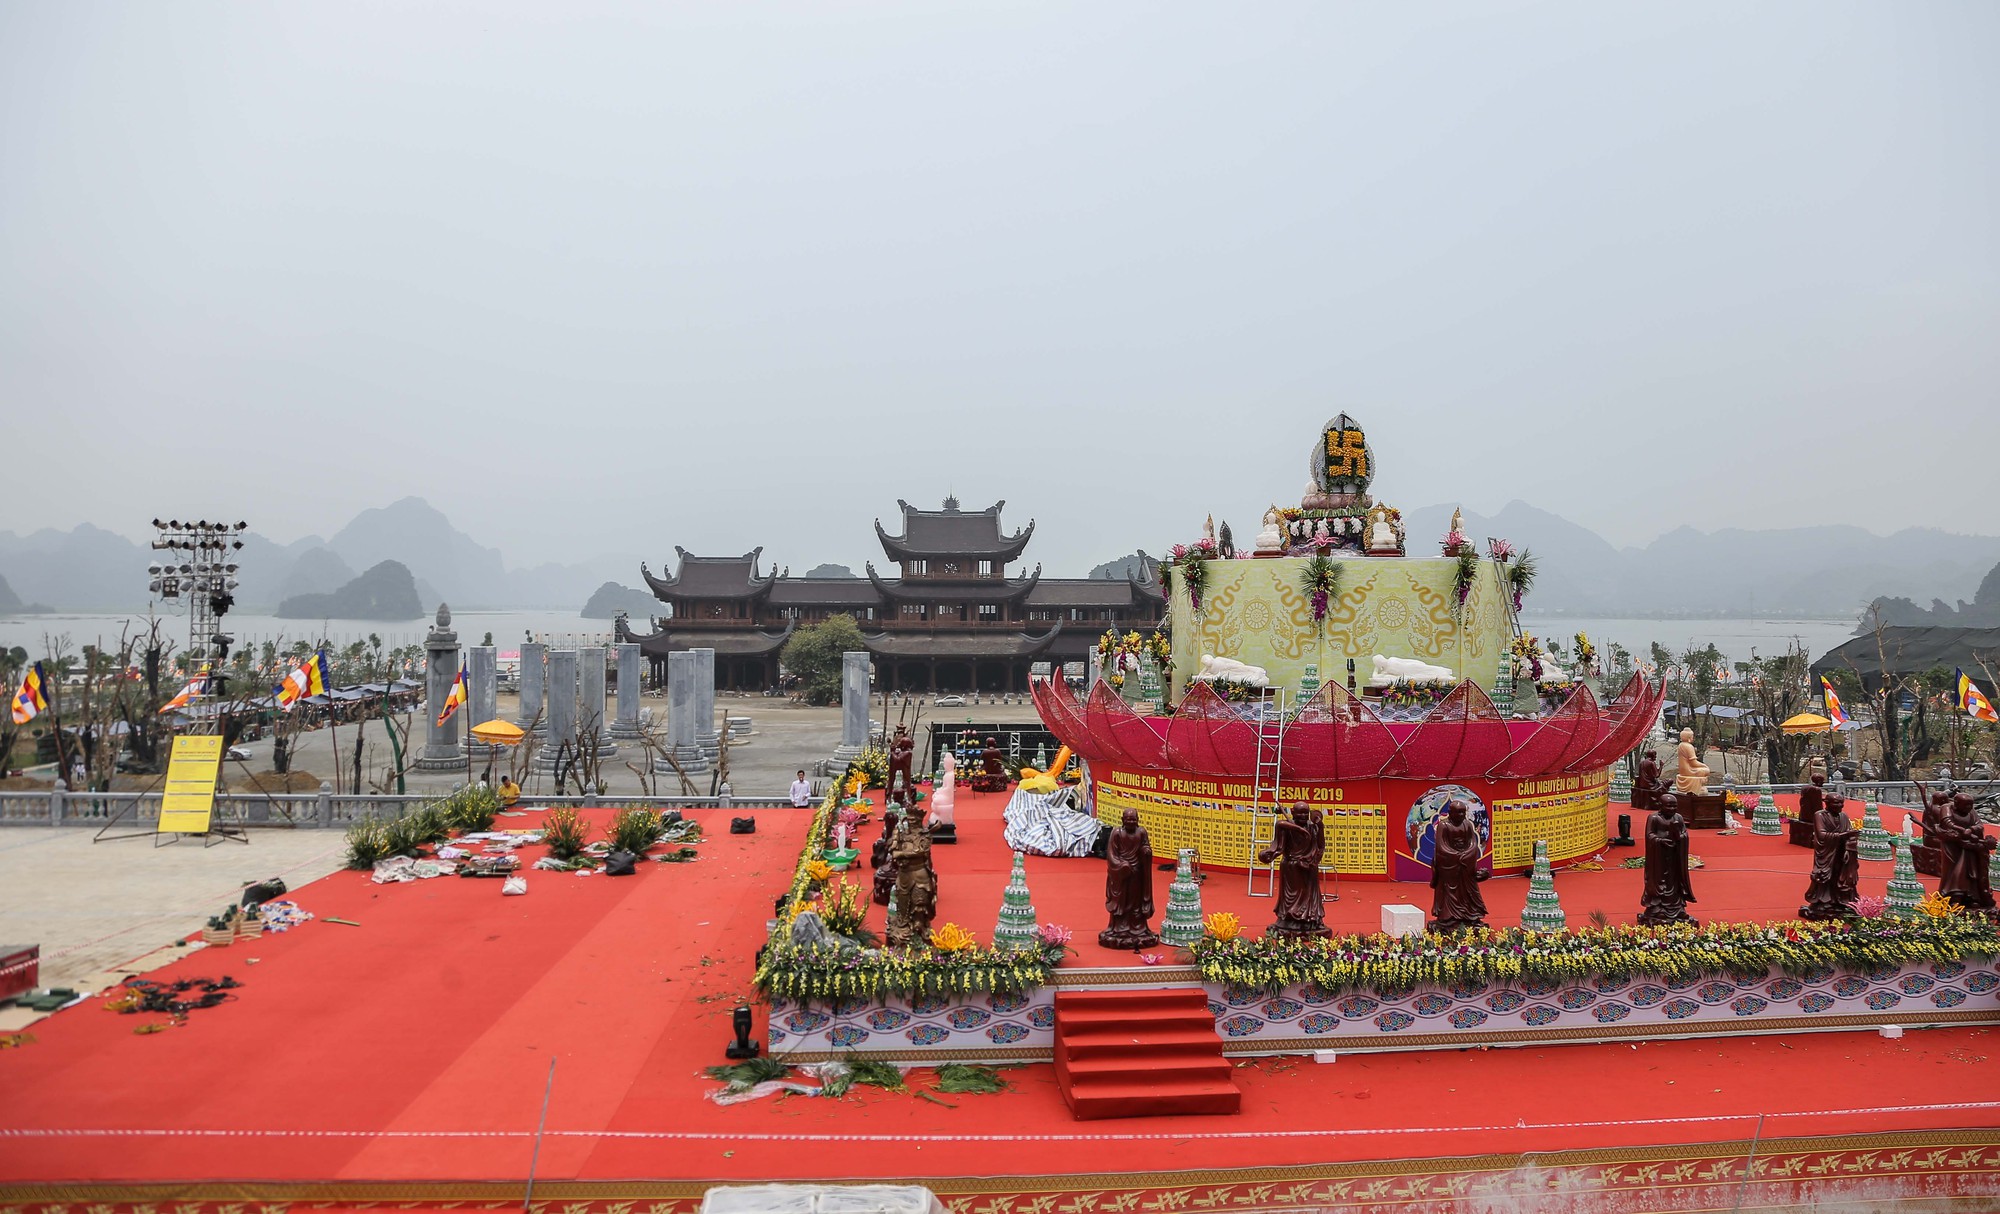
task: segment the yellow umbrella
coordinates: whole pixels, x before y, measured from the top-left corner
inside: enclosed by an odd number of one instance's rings
[[[500,719],[495,719],[473,726],[469,732],[474,740],[491,745],[513,746],[520,743],[525,737],[524,731],[513,723]]]
[[[1833,730],[1833,723],[1829,718],[1813,713],[1800,713],[1782,722],[1781,732],[1788,735],[1797,735],[1823,733]]]

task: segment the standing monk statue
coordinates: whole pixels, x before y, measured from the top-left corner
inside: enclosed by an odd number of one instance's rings
[[[929,831],[911,814],[903,817],[889,850],[894,873],[895,911],[886,926],[886,941],[892,947],[928,941],[936,905],[936,876],[931,864],[931,841]]]
[[[1107,844],[1106,907],[1110,925],[1099,935],[1099,944],[1105,948],[1136,951],[1156,946],[1160,941],[1147,923],[1154,911],[1152,886],[1154,858],[1148,833],[1140,826],[1137,810],[1127,808],[1123,813],[1120,826],[1110,833]]]
[[[1661,770],[1656,750],[1648,748],[1639,762],[1637,777],[1634,782],[1630,804],[1633,808],[1650,809],[1652,796],[1662,790],[1661,779]]]
[[[1478,884],[1485,877],[1479,870],[1482,843],[1477,824],[1469,817],[1468,804],[1462,799],[1453,798],[1435,827],[1435,845],[1430,882],[1434,892],[1430,930],[1445,932],[1484,927],[1487,910]]]
[[[1946,841],[1944,823],[1950,811],[1954,796],[1948,788],[1932,792],[1922,782],[1912,781],[1924,805],[1921,820],[1924,845],[1944,851],[1948,850]]]
[[[1680,740],[1677,748],[1678,769],[1674,787],[1674,793],[1702,796],[1707,794],[1707,780],[1711,773],[1710,768],[1700,762],[1693,741],[1692,729],[1683,728],[1680,733]]]
[[[904,800],[914,804],[915,797],[911,775],[911,769],[914,752],[914,742],[906,726],[898,723],[888,749],[888,772],[885,785],[885,797],[893,795],[900,789]],[[900,787],[897,781],[900,774]]]
[[[1808,823],[1816,822],[1818,813],[1826,802],[1825,779],[1824,775],[1812,776],[1810,782],[1800,790],[1799,799],[1798,821]]]
[[[870,861],[873,871],[872,902],[887,906],[896,877],[891,855],[895,832],[902,816],[901,806],[892,801],[885,805],[882,834],[871,848]]]
[[[1320,871],[1326,848],[1323,814],[1298,801],[1288,816],[1276,819],[1272,844],[1258,853],[1259,864],[1279,860],[1276,919],[1269,931],[1287,937],[1323,937],[1332,934],[1325,924],[1320,885]]]
[[[1689,834],[1685,821],[1679,813],[1677,795],[1665,792],[1655,799],[1655,809],[1647,818],[1641,924],[1653,926],[1696,922],[1687,914],[1686,905],[1695,901],[1689,879]]]
[[[1992,912],[1997,904],[1991,887],[1989,861],[1997,842],[1986,835],[1977,814],[1973,794],[1961,790],[1953,797],[1951,810],[1944,819],[1943,832],[1949,843],[1939,883],[1939,893],[1955,904],[1968,910]]]
[[[1805,905],[1800,908],[1799,917],[1808,920],[1846,919],[1856,916],[1855,904],[1858,898],[1858,833],[1844,812],[1844,798],[1836,795],[1823,798],[1812,821],[1815,828],[1814,855]]]

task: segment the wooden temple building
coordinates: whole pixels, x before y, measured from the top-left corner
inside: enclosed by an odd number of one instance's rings
[[[1150,631],[1164,619],[1164,598],[1155,567],[1122,579],[1045,579],[1040,569],[1009,575],[1033,535],[1034,523],[1010,534],[1001,528],[1002,501],[982,510],[965,511],[950,497],[940,510],[922,510],[900,501],[902,530],[892,535],[876,520],[877,537],[897,575],[885,578],[868,562],[865,577],[810,578],[760,568],[762,547],[737,557],[696,556],[676,547],[678,563],[672,577],[658,577],[642,563],[642,577],[665,608],[646,635],[619,618],[620,638],[639,642],[657,678],[663,678],[668,653],[693,648],[713,648],[719,689],[758,690],[778,684],[780,651],[793,630],[845,612],[856,620],[874,660],[877,690],[948,691],[1021,691],[1036,663],[1081,665],[1105,629]]]

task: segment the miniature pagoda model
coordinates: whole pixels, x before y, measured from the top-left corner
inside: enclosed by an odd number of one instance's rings
[[[620,620],[619,638],[637,641],[660,678],[669,652],[702,647],[716,650],[717,686],[731,690],[755,690],[776,685],[779,652],[794,629],[844,613],[856,618],[875,663],[878,689],[1024,691],[1034,663],[1082,664],[1101,631],[1156,628],[1164,612],[1163,592],[1151,571],[1121,579],[1042,578],[1040,567],[1010,577],[1006,567],[1020,559],[1034,531],[1034,523],[1010,533],[1000,523],[1004,500],[982,510],[963,511],[956,498],[947,498],[941,510],[922,510],[901,501],[902,531],[892,535],[876,520],[877,539],[898,573],[886,578],[869,563],[865,577],[803,578],[760,568],[762,547],[736,557],[695,556],[677,547],[678,567],[672,577],[657,577],[642,563],[642,577],[667,610],[643,636]]]

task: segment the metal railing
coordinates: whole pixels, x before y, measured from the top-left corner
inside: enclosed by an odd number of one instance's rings
[[[282,829],[344,829],[366,817],[401,817],[416,808],[443,798],[447,793],[338,795],[325,783],[317,793],[216,793],[214,820],[222,824]],[[145,826],[158,822],[161,792],[76,792],[59,782],[50,790],[0,791],[0,827],[100,827],[114,820]],[[788,796],[739,796],[726,792],[716,796],[536,796],[523,798],[529,807],[553,805],[742,810],[792,808]]]

